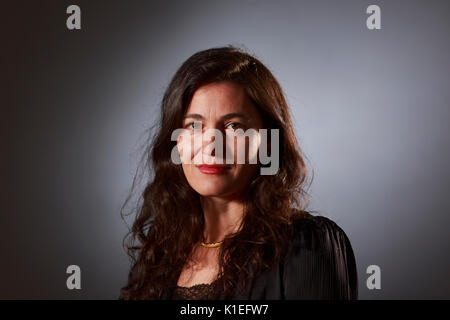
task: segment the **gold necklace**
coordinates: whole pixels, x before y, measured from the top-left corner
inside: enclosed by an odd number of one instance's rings
[[[222,241],[216,242],[206,243],[202,241],[201,244],[203,247],[212,248],[218,247],[224,242]]]

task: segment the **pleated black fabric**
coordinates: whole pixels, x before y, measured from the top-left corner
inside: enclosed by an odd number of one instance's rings
[[[358,293],[357,268],[353,250],[346,234],[335,222],[325,217],[309,215],[304,219],[296,224],[296,234],[286,263],[280,273],[283,280],[280,298],[289,299],[357,299]]]
[[[312,300],[341,300],[358,299],[358,286],[356,262],[351,244],[345,232],[334,222],[328,218],[321,216],[316,216],[306,213],[306,217],[295,222],[294,226],[295,234],[285,259],[274,268],[263,273],[251,281],[244,295],[237,294],[231,299],[256,300],[264,299],[277,300],[307,299]],[[172,299],[172,291],[167,293],[166,298]]]

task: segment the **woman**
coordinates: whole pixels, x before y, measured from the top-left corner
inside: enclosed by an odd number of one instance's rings
[[[306,200],[305,184],[307,175],[304,160],[295,136],[287,104],[280,86],[269,70],[258,59],[232,46],[201,51],[191,56],[178,70],[171,81],[162,100],[161,117],[158,131],[148,149],[148,163],[153,175],[143,193],[141,205],[131,231],[132,237],[127,249],[134,262],[126,285],[121,291],[120,299],[357,299],[357,272],[352,247],[344,231],[328,218],[312,215],[305,210]],[[252,141],[238,144],[235,134],[239,129],[267,130],[280,133],[269,137],[267,144],[271,156],[279,156],[278,167],[270,174],[261,174],[262,170],[272,164],[249,161]],[[206,153],[207,146],[216,142],[217,137],[200,139],[201,150],[192,146],[192,138],[208,129],[212,129],[232,139],[231,147],[248,151],[244,163],[236,162],[236,152],[232,154],[232,163],[223,160],[228,144],[207,154],[213,161],[185,161]],[[180,164],[174,161],[174,149],[182,159]],[[173,140],[173,133],[181,128],[182,134]]]

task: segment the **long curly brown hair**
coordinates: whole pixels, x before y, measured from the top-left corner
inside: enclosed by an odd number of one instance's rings
[[[307,177],[305,162],[294,132],[288,107],[281,87],[271,72],[255,56],[235,47],[229,46],[198,51],[182,64],[173,77],[165,92],[161,105],[161,113],[156,132],[145,150],[145,169],[149,175],[131,230],[124,240],[125,247],[132,260],[132,266],[126,286],[122,288],[119,299],[162,299],[168,287],[176,285],[179,276],[195,244],[201,241],[204,225],[204,219],[199,196],[187,182],[181,166],[172,163],[171,152],[177,141],[171,141],[172,132],[182,126],[182,119],[194,93],[200,86],[217,81],[233,81],[243,86],[247,94],[261,114],[266,129],[278,129],[280,134],[280,163],[278,172],[273,175],[258,175],[246,189],[246,209],[241,229],[225,238],[219,253],[218,297],[231,298],[237,291],[244,292],[247,281],[279,262],[285,254],[290,241],[293,219],[304,214],[307,201],[306,183]]]

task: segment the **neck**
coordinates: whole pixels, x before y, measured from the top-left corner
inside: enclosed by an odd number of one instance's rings
[[[204,241],[208,243],[221,241],[229,234],[238,231],[244,212],[244,202],[240,199],[232,199],[220,197],[201,197],[200,199],[205,221],[204,236]]]

